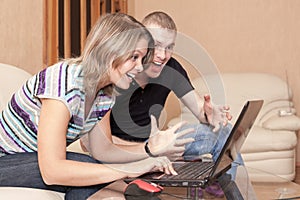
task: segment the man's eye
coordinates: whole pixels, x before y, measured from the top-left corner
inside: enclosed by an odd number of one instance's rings
[[[156,44],[153,46],[156,48],[162,48],[160,45]]]
[[[174,46],[172,45],[170,46],[169,47],[168,45],[167,50],[173,50],[174,48]]]

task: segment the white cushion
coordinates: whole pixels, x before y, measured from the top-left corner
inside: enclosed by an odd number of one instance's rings
[[[32,75],[24,70],[11,65],[0,63],[0,111],[4,108],[14,92],[22,86],[24,82],[32,76]],[[0,187],[0,199],[15,200],[15,199],[30,200],[64,200],[64,193],[55,192],[46,190],[28,188],[16,187]]]
[[[31,77],[31,74],[27,72],[26,71],[11,65],[0,63],[0,111],[4,108],[14,92],[21,87],[26,80]]]
[[[18,187],[0,187],[0,194],[1,200],[16,200],[20,199],[25,200],[63,200],[64,198],[64,193],[56,192],[47,190],[37,189],[28,188]]]
[[[297,144],[297,137],[294,131],[275,131],[256,126],[254,126],[250,131],[248,136],[241,150],[242,154],[244,152],[250,153],[257,152],[263,152],[278,151],[295,149],[295,148]]]
[[[273,116],[271,117],[262,124],[264,128],[270,129],[273,130],[289,130],[296,131],[300,129],[300,119],[298,116],[292,115],[290,116],[286,116],[282,117],[278,116]]]

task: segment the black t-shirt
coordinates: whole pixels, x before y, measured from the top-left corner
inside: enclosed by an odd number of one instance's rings
[[[167,96],[169,95],[170,91],[174,92],[178,98],[180,98],[189,92],[194,89],[190,82],[186,72],[180,64],[173,58],[171,58],[166,65],[158,78],[150,79],[148,84],[143,89],[133,80],[129,89],[125,90],[118,89],[119,94],[117,97],[110,116],[110,122],[112,134],[125,140],[141,142],[147,140],[151,131],[151,124],[150,115],[154,115],[156,119],[158,119],[166,101]]]

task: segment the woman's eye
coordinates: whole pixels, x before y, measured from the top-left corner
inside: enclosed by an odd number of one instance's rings
[[[138,59],[139,57],[139,55],[133,55],[132,58],[134,61]]]

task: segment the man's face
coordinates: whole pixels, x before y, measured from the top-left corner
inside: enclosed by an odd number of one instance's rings
[[[165,29],[155,24],[148,24],[146,26],[151,33],[154,39],[155,43],[155,49],[153,62],[151,63],[147,69],[145,69],[144,73],[146,73],[148,77],[153,78],[157,78],[160,74],[163,68],[168,61],[171,57],[172,55],[176,37],[176,32],[171,30]]]

